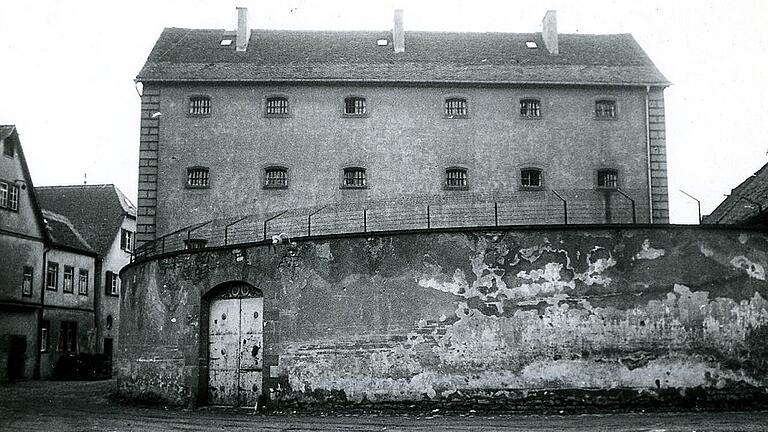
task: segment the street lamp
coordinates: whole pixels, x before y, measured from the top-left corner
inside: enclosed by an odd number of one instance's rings
[[[697,202],[698,210],[698,222],[700,225],[702,220],[701,211],[701,201],[688,193],[682,190],[678,190],[687,196]]]

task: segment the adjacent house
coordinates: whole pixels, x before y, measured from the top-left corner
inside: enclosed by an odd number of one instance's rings
[[[729,224],[760,225],[764,227],[768,224],[768,172],[768,164],[753,174],[732,190],[730,194],[708,215],[703,217],[702,224]]]
[[[555,11],[546,13],[541,33],[472,33],[404,31],[402,11],[396,11],[393,31],[309,31],[249,30],[246,10],[240,7],[237,31],[165,28],[136,79],[142,87],[137,241],[142,244],[184,227],[218,218],[347,203],[363,208],[369,201],[422,201],[427,197],[470,200],[478,196],[494,196],[527,213],[531,223],[562,223],[561,215],[553,219],[550,208],[535,205],[544,200],[557,200],[553,192],[567,201],[573,214],[581,210],[580,223],[633,222],[668,223],[664,90],[669,83],[630,34],[558,34]],[[612,209],[629,198],[636,204],[637,217],[618,219]]]
[[[117,340],[119,321],[120,269],[128,263],[133,249],[136,226],[136,211],[134,206],[118,188],[111,184],[101,185],[77,185],[36,187],[38,198],[43,208],[65,215],[97,255],[94,266],[92,287],[96,319],[95,350],[105,354],[111,359]]]
[[[26,379],[32,378],[37,371],[38,353],[40,349],[37,330],[42,319],[42,296],[46,275],[45,264],[49,241],[32,182],[16,128],[12,125],[2,125],[0,129],[0,141],[2,148],[0,159],[0,260],[2,264],[0,272],[0,381]]]

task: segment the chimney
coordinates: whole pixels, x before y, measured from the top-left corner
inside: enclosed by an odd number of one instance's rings
[[[542,37],[545,45],[550,54],[556,55],[559,54],[559,50],[557,26],[556,11],[554,10],[548,10],[546,13],[542,22]]]
[[[403,21],[403,9],[396,9],[394,12],[394,20],[393,37],[394,53],[405,52],[404,30]]]
[[[247,18],[248,12],[246,7],[236,7],[238,16],[237,30],[236,47],[237,52],[243,52],[247,50],[248,42],[249,44],[250,31],[248,27]]]

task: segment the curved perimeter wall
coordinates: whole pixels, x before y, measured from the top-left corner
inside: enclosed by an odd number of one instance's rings
[[[764,275],[768,264],[768,236],[762,232],[667,226],[663,227],[460,231],[307,239],[292,245],[264,245],[190,252],[135,264],[123,270],[120,339],[117,367],[120,394],[130,398],[160,399],[175,404],[206,403],[207,335],[200,334],[206,293],[221,284],[241,280],[264,292],[264,400],[272,406],[311,403],[424,402],[434,404],[519,404],[529,399],[567,393],[582,401],[599,393],[598,404],[613,396],[617,403],[638,403],[639,398],[693,397],[714,400],[765,398],[768,367],[768,286]]]

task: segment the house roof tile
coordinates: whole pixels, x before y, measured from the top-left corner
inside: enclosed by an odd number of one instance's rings
[[[44,209],[42,211],[47,231],[54,245],[72,249],[89,254],[94,254],[94,251],[88,243],[78,231],[72,223],[66,216]]]
[[[746,179],[739,185],[731,191],[731,194],[709,215],[704,217],[703,223],[708,224],[736,224],[747,223],[752,219],[760,215],[761,212],[768,210],[768,163],[759,170]]]
[[[137,77],[137,81],[211,81],[256,82],[304,81],[309,82],[387,82],[410,83],[546,84],[653,85],[665,86],[669,84],[630,34],[597,35],[559,34],[560,55],[549,54],[539,33],[482,33],[406,32],[406,52],[393,53],[391,32],[359,31],[355,32],[261,30],[252,30],[247,52],[237,52],[234,45],[220,46],[222,38],[236,38],[232,33],[222,30],[205,30],[165,28]],[[526,48],[526,41],[535,41],[539,48]],[[386,46],[377,46],[378,39],[389,40]]]
[[[102,185],[78,185],[37,187],[36,192],[43,208],[66,216],[98,254],[103,256],[107,253],[121,226],[124,216],[136,217],[136,209],[120,190],[110,183]]]

